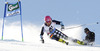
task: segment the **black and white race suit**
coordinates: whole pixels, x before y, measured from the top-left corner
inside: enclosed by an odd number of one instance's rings
[[[68,36],[63,33],[57,29],[56,30],[55,25],[58,25],[65,26],[60,24],[62,24],[62,22],[54,20],[52,20],[52,22],[50,26],[48,26],[44,23],[41,30],[41,34],[40,34],[42,37],[45,31],[50,38],[58,41],[60,39],[58,38],[68,39]]]

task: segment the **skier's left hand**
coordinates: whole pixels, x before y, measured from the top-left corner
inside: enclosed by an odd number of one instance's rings
[[[61,31],[64,30],[64,26],[61,26]]]

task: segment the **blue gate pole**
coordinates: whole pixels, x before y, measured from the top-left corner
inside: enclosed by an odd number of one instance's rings
[[[6,0],[5,0],[6,4],[5,2],[4,14],[3,20],[2,31],[2,39],[3,41],[3,37],[4,29],[4,22],[6,15],[6,8],[7,4]]]
[[[22,19],[22,15],[21,4],[20,0],[19,0],[20,10],[20,15],[21,27],[21,31],[22,37],[22,41],[24,41],[23,36],[23,30]]]

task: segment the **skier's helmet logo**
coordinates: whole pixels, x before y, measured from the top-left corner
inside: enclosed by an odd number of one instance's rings
[[[50,16],[46,16],[45,18],[45,22],[48,23],[52,22],[52,20]]]

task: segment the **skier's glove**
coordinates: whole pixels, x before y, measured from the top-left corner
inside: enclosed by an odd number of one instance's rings
[[[44,43],[44,39],[41,39],[42,43]]]
[[[64,26],[61,26],[61,31],[64,30]]]
[[[64,28],[64,25],[61,21],[60,23],[61,27],[61,32]]]

